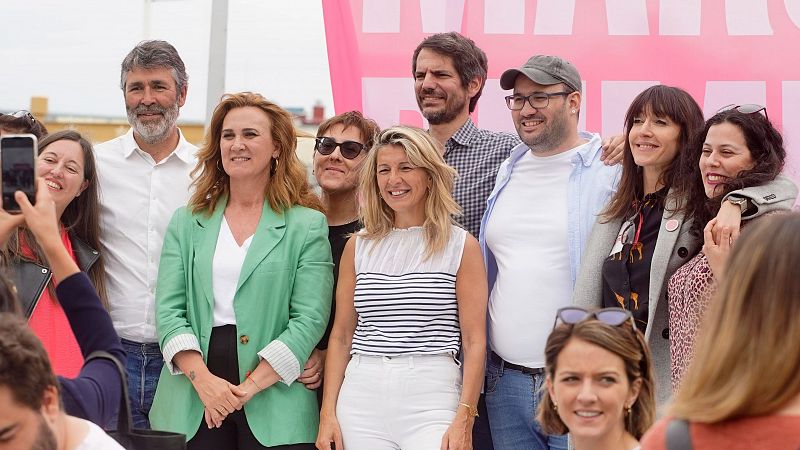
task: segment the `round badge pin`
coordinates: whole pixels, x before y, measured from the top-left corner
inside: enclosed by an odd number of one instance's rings
[[[677,230],[679,225],[679,221],[675,219],[671,219],[666,222],[665,227],[667,231],[671,232]]]

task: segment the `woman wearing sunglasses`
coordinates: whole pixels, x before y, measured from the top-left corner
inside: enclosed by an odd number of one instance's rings
[[[456,172],[442,160],[438,143],[421,129],[398,126],[383,131],[365,160],[360,183],[363,201],[362,218],[364,229],[347,241],[342,258],[337,291],[337,312],[326,358],[325,388],[317,446],[321,450],[339,449],[362,450],[446,448],[452,450],[471,450],[472,428],[484,372],[487,285],[478,241],[451,220],[460,210],[450,194]],[[462,375],[456,355],[460,350],[464,358],[462,390]]]
[[[621,308],[608,308],[592,311],[577,307],[565,307],[557,312],[556,325],[548,338],[545,350],[547,392],[539,406],[537,419],[547,434],[570,434],[575,450],[631,450],[639,448],[638,441],[654,420],[655,406],[650,354],[642,335],[634,325],[631,312]]]
[[[696,135],[702,130],[704,123],[701,109],[688,93],[679,88],[658,85],[646,89],[635,98],[625,116],[625,151],[622,176],[616,192],[594,226],[587,245],[573,295],[573,304],[585,307],[621,307],[632,312],[636,325],[644,334],[652,354],[658,405],[665,404],[672,393],[670,377],[671,370],[669,317],[666,284],[674,272],[699,252],[704,235],[695,231],[691,217],[686,217],[687,195],[682,183],[701,185],[699,173],[690,178],[685,167],[697,166],[699,157],[689,155]],[[741,198],[748,198],[750,207],[745,212],[745,217],[752,217],[774,208],[776,204],[793,205],[796,189],[790,180],[784,178],[781,182],[737,191]],[[716,232],[726,227],[737,228],[742,215],[740,207],[730,201],[722,201],[714,212],[719,216]],[[706,226],[704,222],[696,224],[701,231]]]
[[[328,234],[334,266],[334,278],[331,314],[325,333],[305,364],[303,374],[297,379],[311,389],[317,389],[317,396],[320,407],[322,400],[322,377],[324,373],[324,360],[330,334],[335,318],[335,295],[339,270],[339,264],[347,239],[361,227],[358,218],[358,174],[367,152],[372,146],[379,129],[377,122],[364,117],[359,111],[350,111],[333,117],[323,122],[318,128],[313,161],[313,172],[321,191],[321,197],[328,225]]]
[[[46,127],[29,112],[24,110],[20,110],[9,114],[0,114],[0,136],[11,134],[23,134],[27,133],[35,135],[40,140],[48,134]]]
[[[719,449],[734,450],[756,449],[793,450],[800,448],[800,336],[800,278],[796,275],[800,262],[800,215],[791,213],[765,218],[745,231],[731,253],[728,265],[729,276],[723,277],[703,322],[694,362],[690,364],[666,418],[658,422],[642,440],[642,448],[647,450],[686,449],[687,445],[671,447],[665,441],[678,438],[690,442],[695,450]],[[684,420],[670,426],[678,429],[667,431],[672,418]]]
[[[704,235],[703,249],[673,274],[668,285],[670,342],[673,387],[677,387],[692,357],[694,343],[702,318],[712,296],[717,280],[721,280],[732,241],[736,240],[739,231],[724,226],[718,236],[712,233],[722,198],[734,190],[768,184],[781,173],[786,155],[782,137],[767,118],[765,108],[757,105],[742,105],[723,110],[707,121],[696,144],[681,156],[687,160],[680,166],[685,169],[681,176],[694,182],[678,184],[678,191],[687,198],[686,218],[691,220],[691,232],[695,235]],[[729,196],[729,200],[740,204],[743,217],[749,208],[748,199]],[[795,200],[793,195],[791,203],[775,206],[787,211]]]

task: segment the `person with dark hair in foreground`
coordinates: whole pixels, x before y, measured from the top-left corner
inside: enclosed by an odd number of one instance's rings
[[[34,336],[18,313],[18,306],[11,290],[3,288],[0,300],[0,412],[0,448],[27,449],[110,449],[121,448],[95,424],[102,425],[118,410],[121,393],[121,379],[113,362],[105,360],[93,360],[83,366],[77,379],[68,379],[55,376],[41,342]],[[84,356],[98,350],[105,350],[124,362],[124,353],[111,323],[88,277],[80,271],[61,241],[56,220],[56,207],[42,180],[38,180],[39,187],[34,208],[23,194],[17,193],[16,198],[24,213],[13,216],[0,211],[0,241],[4,241],[24,219],[51,265],[55,277],[60,281],[55,291],[72,325]]]

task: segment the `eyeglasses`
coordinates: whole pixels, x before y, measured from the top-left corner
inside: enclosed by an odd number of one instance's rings
[[[12,113],[6,114],[4,114],[19,119],[26,119],[30,124],[34,124],[36,123],[36,119],[35,118],[29,111],[25,110],[20,110]]]
[[[563,91],[561,92],[550,93],[538,92],[526,96],[516,95],[505,96],[507,107],[511,110],[515,111],[523,109],[526,101],[530,104],[530,106],[536,109],[541,109],[546,108],[549,104],[550,97],[561,96],[567,96],[572,93]]]
[[[603,323],[612,326],[619,326],[630,320],[634,330],[636,325],[633,323],[631,311],[621,308],[613,307],[590,311],[581,307],[571,306],[558,309],[553,327],[554,329],[560,319],[564,324],[574,325],[589,319],[594,318]]]
[[[340,154],[347,159],[354,159],[363,151],[364,145],[358,142],[352,141],[345,141],[340,143],[329,137],[317,137],[314,149],[323,155],[330,155],[338,146],[340,149]]]
[[[766,107],[761,105],[755,104],[741,104],[743,105],[730,104],[719,109],[717,113],[733,110],[745,114],[754,114],[758,113],[763,112],[766,119],[769,121]]]

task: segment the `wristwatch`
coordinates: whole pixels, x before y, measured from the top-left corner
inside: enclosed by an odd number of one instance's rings
[[[741,213],[744,214],[747,210],[749,206],[748,199],[743,197],[736,197],[730,196],[732,197],[728,197],[727,201],[734,205],[739,206],[741,210]]]

